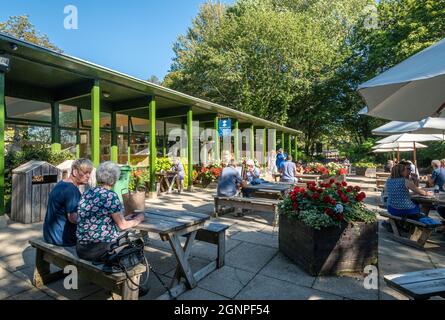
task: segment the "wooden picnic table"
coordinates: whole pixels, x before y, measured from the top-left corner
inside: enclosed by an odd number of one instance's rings
[[[168,191],[170,194],[176,181],[175,180],[177,173],[172,171],[167,171],[169,172],[164,172],[156,173],[156,175],[159,180],[159,181],[161,187],[161,191],[163,192]],[[172,178],[170,182],[169,179],[169,178]]]
[[[411,194],[411,199],[418,202],[422,204],[428,204],[436,206],[445,206],[445,192],[440,192],[438,196],[436,197],[435,195],[431,196],[426,196],[415,194]],[[431,191],[435,190],[432,188],[424,188],[423,190]]]
[[[186,290],[184,287],[179,285],[181,277],[185,277],[186,285],[189,289],[196,287],[197,282],[213,271],[217,268],[216,261],[212,262],[204,268],[193,274],[189,261],[192,246],[198,230],[204,227],[205,222],[210,219],[210,216],[204,214],[188,212],[176,211],[145,210],[145,220],[134,228],[146,232],[158,233],[163,241],[168,241],[177,260],[177,266],[175,275],[171,284],[171,291],[173,295],[178,295]],[[184,246],[181,245],[180,236],[189,235]]]
[[[249,185],[242,189],[249,192],[254,196],[261,198],[261,197],[266,198],[270,198],[270,196],[277,198],[283,198],[290,190],[294,185],[294,183],[277,183],[268,182],[255,185]]]

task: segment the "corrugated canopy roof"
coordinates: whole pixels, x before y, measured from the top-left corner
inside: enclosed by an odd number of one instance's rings
[[[110,93],[109,97],[101,97],[101,110],[106,111],[117,111],[134,116],[148,118],[148,113],[145,102],[147,97],[152,96],[156,97],[158,112],[157,119],[180,117],[185,116],[187,107],[192,107],[195,119],[202,121],[210,121],[212,116],[217,115],[237,119],[242,123],[248,123],[260,127],[273,128],[287,133],[298,134],[302,132],[251,115],[148,82],[68,55],[59,53],[0,33],[0,51],[11,56],[11,70],[6,76],[6,95],[44,101],[61,101],[66,104],[71,104],[89,108],[91,101],[88,89],[94,80],[99,80],[102,92]],[[11,44],[15,44],[18,49],[12,50]]]

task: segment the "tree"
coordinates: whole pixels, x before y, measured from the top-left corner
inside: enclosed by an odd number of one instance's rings
[[[6,22],[0,22],[0,32],[7,34],[18,39],[22,40],[44,47],[61,53],[63,51],[50,42],[48,36],[37,31],[34,26],[29,20],[29,16],[25,15],[19,16],[10,16]]]
[[[156,75],[152,75],[148,80],[150,82],[155,84],[160,85],[162,84],[162,80],[161,82],[160,80]]]

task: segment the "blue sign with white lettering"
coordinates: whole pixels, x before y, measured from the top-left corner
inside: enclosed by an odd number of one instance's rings
[[[231,129],[232,131],[231,124],[231,119],[219,119],[218,128],[218,132],[220,137],[231,136]]]

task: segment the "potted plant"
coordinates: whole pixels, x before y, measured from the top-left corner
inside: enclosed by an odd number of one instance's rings
[[[359,162],[354,164],[356,175],[361,176],[372,177],[376,177],[376,170],[377,166],[373,163],[369,162]]]
[[[201,167],[200,172],[201,183],[203,187],[204,188],[208,187],[211,182],[218,180],[222,172],[222,167],[220,164],[216,163],[210,165],[206,167]]]
[[[354,187],[350,186],[345,182],[336,182],[333,178],[327,183],[322,183],[318,186],[314,183],[308,183],[306,188],[295,187],[279,205],[280,218],[279,223],[279,250],[305,270],[312,275],[329,275],[350,272],[363,272],[365,266],[375,263],[377,258],[377,248],[378,242],[377,231],[378,227],[376,214],[366,208],[363,202],[366,196],[358,186]]]

